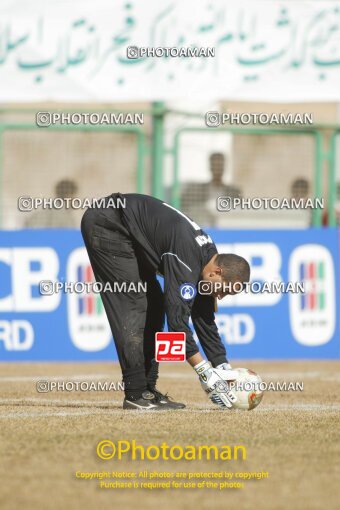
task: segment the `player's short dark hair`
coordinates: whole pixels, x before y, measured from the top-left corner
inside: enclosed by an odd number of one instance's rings
[[[221,268],[222,272],[222,277],[224,281],[229,282],[240,282],[245,283],[249,281],[250,277],[250,268],[249,264],[243,257],[233,254],[218,254],[216,261],[217,266]]]

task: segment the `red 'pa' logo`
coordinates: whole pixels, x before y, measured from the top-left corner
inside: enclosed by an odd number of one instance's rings
[[[185,347],[186,337],[186,333],[182,332],[157,332],[155,336],[155,358],[157,362],[165,362],[172,361],[181,362],[185,361],[186,357],[185,355],[186,351]]]

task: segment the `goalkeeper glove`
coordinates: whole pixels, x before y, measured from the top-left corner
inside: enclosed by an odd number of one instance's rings
[[[204,360],[195,366],[194,368],[199,377],[203,389],[208,395],[212,402],[222,408],[231,409],[236,401],[236,396],[230,389],[228,383],[220,376],[224,369],[216,369],[212,367],[210,362]]]

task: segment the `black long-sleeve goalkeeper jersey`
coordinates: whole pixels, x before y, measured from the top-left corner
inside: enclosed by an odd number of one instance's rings
[[[139,262],[144,265],[147,269],[160,274],[164,277],[164,289],[165,309],[169,331],[186,332],[186,354],[187,358],[198,352],[189,324],[190,316],[202,347],[208,359],[215,366],[226,361],[226,351],[218,332],[215,322],[214,309],[214,297],[207,295],[201,295],[197,293],[193,299],[187,300],[182,297],[181,288],[182,284],[190,284],[196,288],[201,277],[202,269],[217,252],[217,248],[210,237],[196,224],[181,212],[169,205],[155,198],[138,194],[121,194],[117,193],[112,195],[115,201],[119,198],[125,202],[125,207],[121,209],[122,223],[129,232],[136,245],[136,251]]]

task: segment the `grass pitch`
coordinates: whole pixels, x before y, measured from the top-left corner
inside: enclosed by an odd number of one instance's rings
[[[56,391],[38,394],[35,383],[40,380],[77,381],[121,381],[118,364],[101,363],[85,364],[29,363],[1,364],[0,431],[0,509],[5,510],[42,510],[51,509],[82,510],[115,508],[168,510],[177,509],[250,509],[275,510],[291,508],[295,510],[336,509],[340,507],[337,485],[340,478],[340,430],[339,362],[242,362],[233,362],[233,367],[242,366],[256,370],[265,381],[304,381],[304,392],[266,392],[260,406],[251,412],[221,411],[210,403],[202,391],[196,375],[187,364],[162,364],[159,389],[186,403],[188,407],[184,411],[144,413],[121,410],[123,395],[120,391]],[[135,489],[100,489],[98,480],[77,480],[75,472],[120,471],[199,472],[228,471],[269,472],[269,479],[245,481],[243,489]],[[105,439],[116,441],[120,439],[135,440],[145,446],[162,443],[175,444],[244,445],[247,450],[247,461],[163,461],[100,460],[96,454],[96,444]]]

